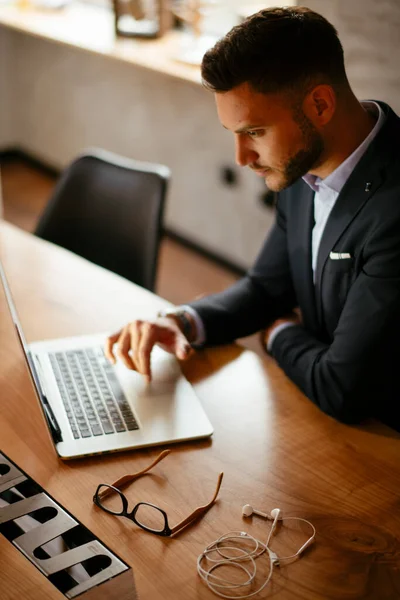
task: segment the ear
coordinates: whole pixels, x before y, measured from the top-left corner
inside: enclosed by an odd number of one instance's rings
[[[306,96],[303,101],[303,112],[311,121],[316,127],[323,127],[330,122],[336,110],[336,94],[332,86],[325,84],[321,84],[312,89]]]

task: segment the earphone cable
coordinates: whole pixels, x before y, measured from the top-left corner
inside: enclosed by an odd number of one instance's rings
[[[274,565],[277,559],[276,555],[263,543],[245,532],[232,531],[225,534],[207,546],[197,559],[197,569],[200,576],[209,588],[213,592],[221,597],[230,599],[235,598],[242,599],[251,597],[262,591],[268,584],[272,576]],[[255,559],[261,556],[265,552],[269,559],[269,571],[265,580],[257,590],[247,594],[237,595],[231,595],[223,592],[218,589],[226,590],[242,588],[249,586],[254,582],[256,576],[257,570]],[[243,570],[248,576],[248,580],[238,583],[215,575],[213,571],[224,566]],[[252,541],[255,549],[251,550],[238,546],[238,539],[242,542]],[[226,556],[226,550],[233,550],[240,553],[239,556]],[[202,566],[203,561],[208,561],[212,565],[207,569]],[[208,555],[214,552],[218,553],[222,558],[213,558]],[[242,563],[249,560],[252,569],[245,567]],[[220,546],[228,541],[229,545]]]
[[[284,557],[279,557],[269,547],[269,543],[279,517],[277,515],[271,527],[265,544],[244,531],[230,531],[209,544],[197,558],[197,570],[199,575],[212,592],[221,597],[230,599],[234,598],[241,599],[249,598],[261,592],[268,584],[272,577],[274,566],[278,566],[283,562],[287,563],[296,560],[301,554],[315,539],[316,529],[310,521],[300,517],[286,517],[280,520],[281,524],[287,520],[302,521],[311,527],[312,533],[308,540],[294,554]],[[269,558],[269,569],[267,577],[257,590],[241,595],[224,593],[220,590],[235,590],[251,586],[255,580],[257,571],[256,559],[265,553]],[[242,582],[236,582],[217,575],[213,572],[224,566],[242,570],[247,576],[247,580]],[[254,545],[253,549],[244,547],[239,544],[250,542]],[[247,568],[243,563],[247,561],[251,563]],[[209,565],[207,569],[203,566],[207,561]],[[228,553],[234,551],[236,555],[235,557]],[[212,557],[213,553],[218,554],[216,558]]]

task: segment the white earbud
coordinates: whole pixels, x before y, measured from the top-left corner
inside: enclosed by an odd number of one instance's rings
[[[279,520],[280,514],[281,513],[280,509],[276,508],[271,511],[271,516],[273,520],[273,523],[271,529],[269,538],[272,534],[273,534],[276,528],[278,520]]]
[[[280,515],[281,513],[280,509],[276,508],[271,511],[270,515],[263,512],[254,509],[251,505],[247,504],[242,507],[242,515],[246,517],[250,517],[253,513],[269,520],[274,520],[274,524],[273,527],[276,526],[276,522],[281,519]]]
[[[251,505],[247,504],[243,506],[242,511],[242,515],[246,517],[250,517],[253,513],[267,519],[270,519],[270,516],[262,512],[255,509],[254,509]]]
[[[277,520],[281,517],[280,516],[281,510],[277,508],[273,509],[272,509],[270,514],[271,514],[272,519]]]

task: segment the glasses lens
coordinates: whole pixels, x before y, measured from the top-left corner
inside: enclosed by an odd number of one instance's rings
[[[97,498],[99,503],[105,510],[114,514],[119,515],[123,513],[123,508],[122,495],[111,487],[105,484],[99,488]]]
[[[144,527],[153,531],[160,532],[164,530],[166,525],[165,518],[164,514],[158,508],[148,504],[140,503],[137,510],[135,514],[136,521]]]

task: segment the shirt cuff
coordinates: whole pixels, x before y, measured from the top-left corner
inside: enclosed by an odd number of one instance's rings
[[[280,332],[289,327],[291,327],[295,325],[296,324],[291,321],[287,321],[278,325],[273,329],[272,330],[269,336],[268,342],[266,346],[267,352],[271,354],[272,350],[273,343],[276,338]]]
[[[190,314],[194,321],[196,326],[196,330],[197,334],[196,338],[192,341],[191,345],[196,346],[194,347],[201,346],[206,342],[206,336],[204,324],[201,318],[197,312],[191,306],[187,305],[181,305],[181,309]]]

